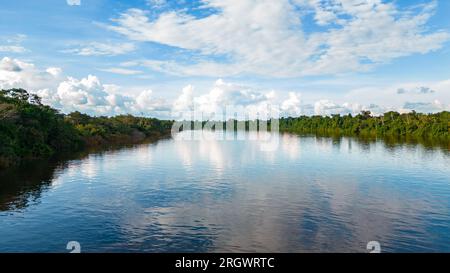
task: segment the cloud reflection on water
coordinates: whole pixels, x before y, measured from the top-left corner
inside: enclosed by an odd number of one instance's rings
[[[450,211],[449,157],[445,151],[425,149],[416,145],[389,146],[382,142],[369,142],[348,138],[299,137],[286,134],[279,135],[279,149],[269,152],[261,151],[258,141],[251,141],[248,134],[243,140],[225,140],[222,132],[210,132],[207,140],[164,140],[154,144],[137,146],[122,150],[90,155],[57,168],[58,177],[52,177],[52,168],[48,169],[47,175],[33,177],[34,184],[15,189],[2,189],[0,198],[1,217],[0,232],[6,236],[0,239],[0,249],[14,249],[14,242],[22,241],[28,229],[36,230],[51,223],[61,223],[52,227],[53,232],[42,230],[45,235],[30,243],[27,250],[31,250],[42,240],[50,250],[54,246],[48,242],[78,236],[84,240],[84,249],[95,251],[203,252],[207,251],[280,252],[330,251],[365,252],[366,242],[373,240],[381,241],[384,251],[449,251],[450,233],[449,219]],[[44,203],[28,202],[31,197],[23,191],[34,192]],[[19,204],[23,208],[32,207],[12,215],[7,213],[13,209],[12,204]],[[11,183],[20,178],[10,174],[7,178]],[[19,221],[17,217],[24,217],[27,221]]]

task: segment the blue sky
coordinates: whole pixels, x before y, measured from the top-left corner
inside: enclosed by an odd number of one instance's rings
[[[112,1],[104,0],[70,0],[10,1],[0,0],[0,88],[23,87],[44,97],[45,102],[64,111],[80,110],[93,114],[118,114],[126,112],[158,116],[163,112],[194,107],[210,111],[226,104],[235,104],[256,109],[263,103],[278,103],[286,115],[345,113],[368,109],[378,113],[389,110],[434,112],[450,109],[450,19],[450,1],[416,0],[288,0],[273,1],[235,0],[172,1],[156,0]],[[422,87],[430,88],[431,92],[421,93]],[[399,89],[409,90],[406,97]],[[404,108],[417,104],[417,109]],[[20,68],[13,72],[12,66]]]

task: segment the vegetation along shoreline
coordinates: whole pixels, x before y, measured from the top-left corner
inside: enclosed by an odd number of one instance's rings
[[[24,160],[45,158],[58,154],[74,152],[94,147],[139,143],[149,140],[156,140],[170,135],[174,121],[128,115],[121,115],[113,117],[94,117],[78,112],[63,114],[57,110],[42,104],[39,96],[29,93],[23,89],[0,90],[0,169],[16,165]],[[358,115],[306,116],[283,118],[279,119],[279,128],[281,132],[322,136],[345,136],[394,138],[432,140],[448,146],[450,142],[450,112],[446,111],[433,114],[388,112],[380,116],[372,116],[370,112],[364,111]],[[249,129],[251,121],[247,121],[244,128]]]

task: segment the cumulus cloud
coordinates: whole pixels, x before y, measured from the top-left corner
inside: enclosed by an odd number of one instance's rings
[[[130,114],[152,116],[177,119],[192,118],[189,114],[193,111],[203,114],[202,119],[255,118],[265,116],[269,116],[273,113],[283,116],[316,115],[349,114],[357,114],[364,110],[370,111],[376,115],[382,114],[387,111],[392,111],[408,112],[413,110],[426,113],[446,110],[450,111],[450,80],[435,82],[401,83],[390,86],[370,86],[349,91],[342,95],[332,98],[321,95],[316,96],[309,94],[306,102],[300,91],[304,90],[286,93],[280,90],[262,89],[235,83],[228,82],[220,79],[214,82],[210,89],[196,95],[194,85],[188,85],[182,89],[178,97],[171,101],[161,98],[149,88],[135,88],[133,92],[119,86],[110,84],[103,84],[98,77],[91,75],[80,79],[65,76],[61,68],[56,67],[40,68],[31,63],[6,57],[0,60],[0,89],[17,88],[24,88],[42,97],[43,103],[50,105],[65,112],[79,111],[94,115],[105,115]],[[239,112],[237,116],[232,112],[223,112],[230,110]],[[269,113],[274,108],[278,111]],[[403,95],[410,93],[414,95]]]
[[[155,111],[170,111],[170,108],[164,99],[159,98],[155,98],[153,95],[153,91],[151,90],[144,90],[136,97],[135,102],[136,100],[136,105],[134,106],[134,110],[137,111],[145,113]]]
[[[161,117],[161,114],[168,115],[167,113],[157,113],[160,112],[169,111],[167,102],[163,99],[154,97],[151,90],[143,90],[135,96],[119,94],[121,88],[114,85],[108,85],[102,84],[97,76],[89,75],[88,77],[80,79],[69,77],[64,81],[61,82],[55,92],[48,90],[37,92],[43,98],[43,102],[49,104],[66,112],[79,111],[95,115],[109,115],[128,114],[157,116]]]
[[[188,119],[192,118],[215,119],[226,119],[234,117],[241,118],[256,118],[256,114],[270,116],[269,110],[274,108],[275,112],[270,113],[285,117],[296,117],[302,115],[328,115],[339,114],[343,115],[350,114],[355,115],[361,113],[361,111],[369,111],[375,115],[380,115],[391,110],[404,112],[414,110],[404,106],[405,101],[395,106],[381,105],[364,100],[364,96],[348,98],[342,97],[339,102],[331,99],[325,99],[311,98],[307,101],[303,101],[301,92],[289,92],[286,94],[282,94],[283,92],[271,90],[260,90],[238,84],[226,82],[222,80],[217,80],[209,91],[200,95],[195,95],[193,86],[189,85],[184,88],[178,98],[175,99],[172,106],[172,110],[176,113],[175,118]],[[236,110],[241,111],[239,116],[231,116],[229,110]],[[192,117],[192,113],[203,115]],[[420,110],[424,110],[423,105],[419,104]],[[442,106],[441,110],[446,109]]]
[[[442,31],[427,31],[425,26],[437,7],[435,2],[408,9],[401,9],[393,3],[380,0],[365,1],[353,0],[282,0],[278,1],[266,0],[259,1],[247,0],[204,0],[198,8],[216,12],[208,12],[206,16],[197,17],[185,9],[165,11],[156,17],[150,17],[147,11],[139,9],[130,9],[120,15],[108,28],[125,36],[132,40],[154,42],[194,52],[200,52],[201,56],[196,63],[181,63],[174,60],[163,61],[149,60],[147,64],[156,70],[174,74],[189,75],[232,75],[242,73],[267,75],[280,77],[339,73],[353,71],[363,71],[396,58],[418,53],[423,54],[440,48],[450,38],[449,33]],[[312,14],[316,22],[324,31],[307,32],[302,28],[304,18]],[[215,57],[221,57],[219,62]]]
[[[60,83],[56,89],[49,88],[38,90],[36,93],[42,98],[42,102],[66,112],[79,111],[92,114],[93,113],[103,114],[108,111],[113,111],[110,106],[109,102],[107,98],[110,94],[105,91],[105,87],[101,84],[97,77],[90,75],[88,77],[80,80],[70,77]]]
[[[305,113],[302,111],[301,94],[293,92],[289,92],[289,98],[283,101],[281,105],[281,110],[283,111],[282,115],[285,116],[298,116]]]
[[[228,83],[219,78],[213,85],[208,93],[197,96],[194,95],[194,87],[191,85],[184,87],[179,97],[174,102],[172,106],[173,114],[174,118],[183,119],[188,119],[192,118],[196,119],[200,118],[204,119],[221,120],[232,118],[255,118],[259,115],[268,115],[269,107],[273,98],[273,92],[264,92],[253,90],[251,88],[232,83]],[[201,115],[201,116],[191,117],[192,113]]]
[[[0,60],[0,88],[4,89],[11,88],[24,88],[30,90],[37,90],[41,88],[46,88],[50,85],[54,85],[59,79],[61,69],[53,67],[43,70],[36,68],[34,64],[28,63],[17,59],[13,59],[8,57],[4,57],[4,58]]]
[[[190,111],[194,110],[194,95],[193,90],[194,92],[194,87],[191,85],[187,85],[189,86],[184,87],[180,96],[174,101],[173,106],[173,110],[177,112]]]
[[[313,114],[312,106],[308,104],[303,104],[300,93],[296,92],[290,92],[285,96],[280,96],[280,92],[273,90],[260,90],[247,86],[229,82],[219,79],[213,85],[209,91],[196,96],[192,85],[185,86],[180,94],[174,101],[172,107],[174,114],[174,118],[179,118],[190,119],[192,114],[198,114],[203,116],[192,118],[215,119],[227,119],[231,118],[246,119],[266,118],[276,116],[290,116],[309,115]]]
[[[67,4],[71,6],[80,6],[81,4],[81,0],[66,0]]]
[[[57,92],[58,97],[61,104],[66,107],[89,106],[101,106],[106,105],[106,100],[105,98],[108,94],[100,83],[97,77],[90,75],[88,77],[80,80],[70,77],[67,80],[60,83]]]
[[[173,107],[174,110],[183,111],[188,111],[194,109],[196,112],[204,114],[203,118],[220,119],[225,119],[230,118],[237,113],[245,114],[254,116],[258,114],[266,114],[273,98],[273,92],[262,92],[253,90],[250,88],[232,83],[228,83],[220,79],[214,83],[214,85],[208,93],[195,97],[193,93],[193,86],[188,86],[183,89],[182,93],[175,101]],[[243,115],[239,118],[245,118]]]
[[[376,104],[373,96],[368,99],[364,95],[375,94],[367,88],[365,93],[349,97],[342,96],[338,101],[330,99],[314,99],[304,102],[300,92],[290,92],[284,95],[280,91],[268,90],[260,90],[248,86],[217,80],[207,92],[196,95],[194,86],[188,85],[181,90],[180,95],[170,102],[155,95],[151,89],[145,89],[133,95],[122,95],[122,88],[118,86],[101,84],[97,77],[91,76],[80,80],[69,78],[58,86],[56,94],[48,90],[43,90],[41,94],[45,99],[50,98],[54,106],[67,111],[79,110],[93,114],[110,115],[128,113],[139,115],[147,115],[177,119],[206,119],[216,120],[233,118],[244,119],[265,118],[275,115],[286,116],[349,114],[355,115],[363,111],[369,111],[375,115],[380,115],[388,111],[409,112],[413,110],[426,113],[450,110],[450,99],[447,91],[450,86],[450,81],[439,82],[432,85],[435,91],[429,100],[425,99],[429,94],[418,95],[414,101],[411,96],[395,102],[388,104],[385,97],[394,96],[398,87],[387,87],[378,94],[378,98],[381,104]]]
[[[137,47],[132,43],[105,43],[94,42],[85,44],[78,48],[63,50],[64,53],[69,53],[78,55],[83,56],[113,56],[125,54],[134,51]]]
[[[151,90],[144,90],[134,95],[122,95],[123,91],[119,86],[114,85],[102,84],[98,77],[91,75],[85,78],[79,79],[71,77],[65,77],[61,68],[55,67],[51,67],[44,69],[37,68],[34,64],[6,57],[0,60],[0,89],[19,88],[23,88],[40,96],[43,103],[56,108],[66,113],[74,111],[79,111],[95,115],[109,115],[126,114],[128,113],[138,115],[169,115],[166,113],[158,113],[170,110],[170,105],[163,99],[153,96]]]

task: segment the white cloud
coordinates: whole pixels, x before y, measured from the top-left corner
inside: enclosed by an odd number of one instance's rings
[[[298,116],[303,113],[302,109],[301,94],[293,92],[289,92],[289,98],[282,102],[281,107],[282,112],[283,110],[283,116]]]
[[[71,6],[80,6],[81,4],[81,0],[66,0],[67,4]]]
[[[70,77],[65,81],[61,82],[57,90],[57,94],[59,98],[60,103],[65,107],[90,106],[101,106],[106,105],[106,101],[105,97],[109,95],[108,94],[100,83],[97,77],[90,75],[88,77],[80,80],[75,79]]]
[[[43,103],[61,110],[66,113],[74,111],[79,111],[94,115],[113,115],[130,113],[137,115],[143,114],[152,116],[163,115],[168,116],[168,114],[158,112],[170,110],[170,105],[163,99],[152,96],[152,92],[148,90],[141,91],[135,95],[123,95],[124,92],[120,86],[108,84],[102,84],[99,79],[95,76],[90,75],[86,78],[78,79],[71,77],[64,77],[61,68],[55,67],[50,67],[46,69],[38,69],[34,64],[6,57],[0,60],[0,89],[23,88],[40,96]]]
[[[127,75],[134,75],[141,74],[144,72],[137,70],[128,69],[122,68],[109,68],[105,69],[98,69],[101,71],[108,72],[116,74]]]
[[[443,103],[438,100],[435,100],[431,102],[406,102],[403,107],[407,110],[415,110],[416,112],[431,113],[439,112],[445,110],[449,110],[450,106],[450,105],[446,107]]]
[[[378,115],[382,114],[388,111],[409,112],[413,110],[424,113],[433,113],[443,111],[450,111],[450,80],[434,82],[417,82],[403,83],[384,86],[372,86],[368,85],[357,89],[351,90],[340,96],[334,97],[334,99],[324,98],[317,100],[314,104],[314,114],[322,115],[341,114],[356,114],[363,110],[369,111],[373,114]]]
[[[368,105],[372,104],[379,105],[384,112],[389,110],[404,111],[416,110],[418,112],[433,112],[445,110],[450,111],[450,80],[443,80],[445,81],[431,82],[415,82],[395,84],[387,86],[381,86],[375,87],[369,86],[349,91],[343,98],[345,100],[353,100],[357,99],[361,104]]]
[[[186,75],[231,75],[245,73],[275,76],[295,76],[339,73],[353,71],[363,71],[396,58],[418,53],[423,54],[440,48],[450,38],[449,33],[441,31],[429,32],[425,26],[434,12],[436,4],[434,1],[415,9],[400,10],[395,4],[379,0],[364,1],[356,0],[275,0],[203,0],[201,7],[219,11],[203,17],[196,17],[183,10],[164,12],[154,19],[149,18],[147,10],[131,9],[120,15],[108,28],[126,36],[132,40],[153,42],[202,53],[202,58],[196,63],[187,64],[174,61],[164,61],[148,60],[147,64],[156,70],[168,73]],[[322,26],[323,31],[310,33],[303,29],[303,21],[308,14],[314,15],[316,24]],[[227,62],[216,61],[210,57],[226,56]]]
[[[5,44],[0,44],[0,52],[15,53],[23,53],[27,51],[27,49],[20,44],[26,39],[26,35],[22,34],[16,34],[16,35],[4,37],[0,37],[0,43],[4,43]]]
[[[262,115],[267,115],[271,105],[274,100],[274,92],[267,92],[257,91],[245,86],[225,82],[219,78],[214,84],[209,92],[195,97],[193,91],[193,86],[189,85],[183,88],[181,95],[175,100],[172,106],[174,113],[174,118],[178,118],[187,119],[191,118],[192,111],[196,114],[200,114],[203,116],[193,118],[214,119],[226,119],[236,117],[245,119],[245,115],[255,118],[257,114]]]
[[[62,70],[58,67],[38,68],[34,64],[6,57],[0,60],[0,89],[17,88],[24,88],[41,96],[43,103],[50,105],[67,113],[76,110],[95,115],[113,115],[130,113],[136,115],[142,115],[170,118],[180,118],[180,116],[193,110],[204,113],[204,118],[213,117],[218,118],[230,118],[230,116],[219,116],[227,109],[237,109],[254,118],[256,113],[266,115],[270,106],[279,107],[281,116],[348,114],[357,114],[363,110],[368,110],[377,115],[391,110],[403,112],[414,110],[418,112],[434,112],[446,110],[450,111],[450,80],[435,82],[422,82],[395,84],[390,86],[369,86],[349,91],[339,96],[330,97],[330,95],[310,93],[306,100],[299,91],[307,93],[308,89],[286,93],[280,90],[263,89],[217,80],[210,89],[195,95],[194,86],[188,85],[182,89],[179,96],[172,101],[167,101],[148,88],[124,88],[111,84],[103,84],[95,75],[80,79],[65,76]],[[179,114],[170,117],[170,111]]]
[[[164,99],[159,98],[155,98],[152,90],[144,90],[135,98],[136,104],[133,108],[136,112],[140,112],[145,113],[156,111],[170,111],[170,107]]]
[[[154,116],[169,115],[166,113],[157,113],[168,111],[168,105],[166,101],[162,99],[153,97],[151,90],[144,90],[135,96],[127,95],[120,95],[121,88],[114,85],[103,85],[96,76],[89,75],[88,77],[80,80],[70,77],[66,80],[60,83],[55,94],[46,97],[43,101],[61,109],[65,112],[80,111],[95,115],[107,115],[128,114],[141,115],[141,114]]]
[[[62,70],[62,69],[58,67],[50,67],[46,69],[46,72],[54,76],[55,77],[59,76],[60,74],[61,76]]]
[[[380,115],[388,111],[408,112],[413,110],[427,113],[450,110],[450,80],[432,83],[408,83],[397,85],[381,87],[368,87],[352,90],[343,95],[332,98],[327,98],[323,95],[309,96],[308,101],[303,101],[301,92],[290,92],[284,95],[282,91],[262,91],[249,87],[217,80],[207,93],[195,96],[193,86],[189,85],[184,88],[179,96],[174,102],[172,108],[175,112],[184,112],[181,118],[190,118],[191,111],[203,113],[203,118],[208,118],[213,113],[219,113],[219,117],[228,108],[240,109],[246,114],[251,116],[257,113],[264,114],[268,106],[279,107],[281,116],[319,115],[346,114],[356,115],[363,111],[369,111],[375,115]],[[414,90],[414,96],[406,96],[397,93],[401,85],[406,90]]]
[[[0,46],[0,52],[18,53],[22,53],[27,51],[26,50],[24,47],[15,45],[2,45],[4,46]]]
[[[189,86],[184,87],[182,91],[182,94],[174,101],[173,106],[173,110],[177,112],[190,111],[194,110],[194,95],[193,90],[194,92],[194,87],[191,85],[187,85]]]
[[[343,115],[350,114],[357,114],[361,112],[364,108],[363,106],[357,103],[355,104],[349,103],[337,104],[332,101],[328,100],[320,100],[314,103],[314,114],[317,115],[326,115],[339,114]]]
[[[65,53],[69,53],[78,55],[83,56],[113,56],[125,54],[134,51],[137,47],[132,43],[118,43],[114,44],[106,43],[93,42],[88,44],[83,45],[79,48],[70,49],[62,51]]]
[[[8,57],[4,57],[3,59],[0,59],[0,88],[4,89],[13,88],[24,88],[30,90],[36,90],[50,86],[48,85],[54,86],[59,79],[59,73],[55,73],[62,70],[59,68],[49,68],[45,70],[42,70],[35,67],[34,64],[28,63],[17,59],[13,59]]]

